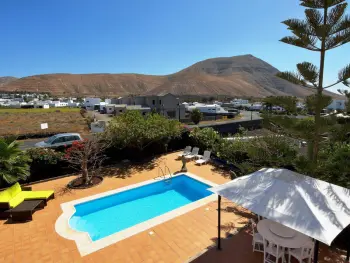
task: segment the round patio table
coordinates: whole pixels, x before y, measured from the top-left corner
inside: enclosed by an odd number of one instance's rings
[[[281,246],[287,248],[297,248],[304,247],[312,242],[311,238],[301,233],[280,224],[270,220],[265,219],[258,222],[257,227],[258,232],[267,240],[273,243]]]

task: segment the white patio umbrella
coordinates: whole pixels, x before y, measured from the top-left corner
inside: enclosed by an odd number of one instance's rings
[[[236,179],[224,184],[208,189],[210,191],[219,195],[219,204],[222,196],[243,207],[259,215],[284,225],[295,230],[324,243],[330,245],[337,235],[347,227],[350,223],[350,190],[342,187],[319,180],[285,169],[264,168],[251,174]],[[318,242],[316,242],[316,254],[318,247]],[[220,210],[218,217],[220,221]]]

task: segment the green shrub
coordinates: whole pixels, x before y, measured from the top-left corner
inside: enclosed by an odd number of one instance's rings
[[[140,111],[134,111],[130,110],[114,118],[110,123],[104,135],[105,136],[112,140],[114,146],[121,149],[127,147],[132,148],[136,148],[142,151],[148,146],[155,142],[162,143],[166,149],[171,138],[175,138],[180,136],[182,130],[180,122],[166,118],[158,114],[149,114],[146,116],[141,115]]]
[[[292,165],[297,155],[297,150],[292,140],[286,137],[282,136],[268,136],[264,137],[253,139],[247,143],[246,147],[249,160],[254,166],[279,167],[287,167]]]
[[[27,150],[28,155],[29,155],[33,162],[42,162],[46,164],[56,164],[63,159],[63,157],[64,153],[62,152],[56,151],[52,149],[46,148],[32,148]]]
[[[213,150],[213,149],[217,143],[221,140],[221,136],[212,128],[205,128],[201,129],[197,127],[195,127],[190,133],[190,137],[194,142],[195,145],[202,149],[204,149]]]
[[[202,119],[203,118],[203,114],[197,109],[194,109],[191,113],[191,119],[194,124],[198,124]]]

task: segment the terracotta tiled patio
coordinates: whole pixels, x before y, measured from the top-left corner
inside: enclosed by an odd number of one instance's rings
[[[180,170],[182,163],[176,160],[176,152],[159,158],[146,167],[136,167],[128,169],[109,168],[104,173],[105,177],[103,183],[95,187],[84,190],[67,190],[65,186],[74,176],[32,185],[34,190],[43,190],[54,189],[57,197],[48,203],[45,209],[37,211],[33,216],[33,221],[15,224],[4,220],[0,221],[0,262],[75,262],[168,262],[187,262],[194,258],[196,262],[208,262],[259,263],[263,261],[261,254],[251,252],[251,238],[243,231],[229,239],[225,240],[223,244],[224,251],[210,250],[197,258],[205,249],[215,244],[217,233],[217,203],[213,202],[197,209],[114,244],[81,258],[74,241],[64,239],[55,232],[55,222],[62,212],[60,204],[73,200],[151,179],[157,176],[157,166],[166,164],[172,172]],[[223,199],[222,226],[222,236],[227,236],[245,225],[250,213]],[[192,173],[218,184],[224,183],[229,180],[210,165],[197,166],[192,163],[187,163],[188,170]],[[320,262],[338,262],[332,259]],[[153,236],[148,232],[153,231]]]

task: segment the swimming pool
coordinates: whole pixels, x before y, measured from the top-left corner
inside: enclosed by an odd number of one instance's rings
[[[206,189],[216,185],[190,173],[177,175],[170,179],[157,181],[152,180],[107,192],[90,197],[65,203],[61,205],[64,212],[56,222],[56,232],[62,236],[69,239],[75,240],[81,255],[86,255],[104,247],[145,230],[215,200],[215,195]]]
[[[112,234],[180,207],[208,196],[213,193],[207,190],[210,186],[185,175],[181,175],[171,179],[156,182],[94,200],[75,205],[75,212],[69,223],[72,228],[78,231],[85,232],[89,234],[92,241],[95,241]]]

